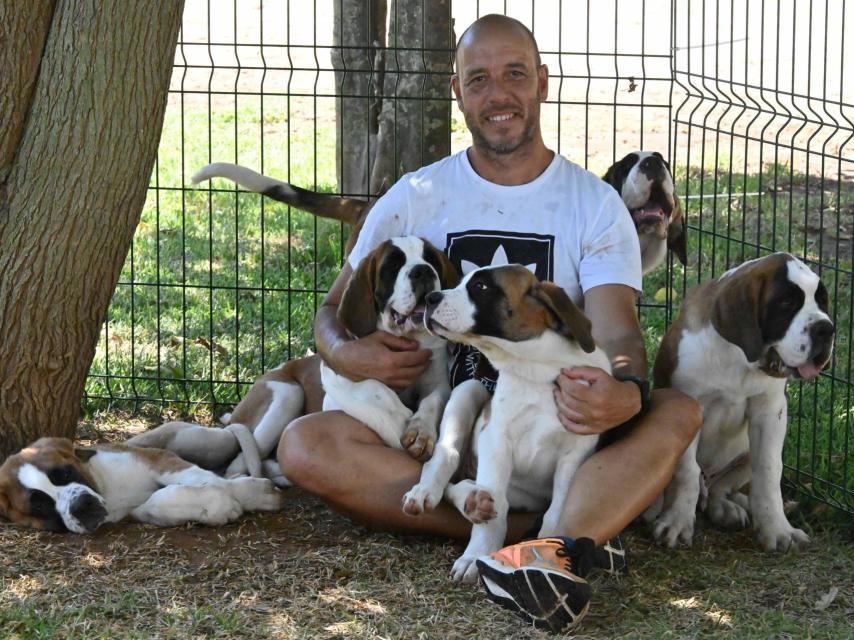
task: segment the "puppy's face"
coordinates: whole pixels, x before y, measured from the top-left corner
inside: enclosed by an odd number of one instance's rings
[[[828,292],[818,276],[799,260],[788,254],[779,253],[748,262],[724,274],[719,281],[721,286],[714,310],[713,322],[721,334],[741,346],[750,361],[759,361],[762,368],[771,375],[796,377],[810,380],[815,379],[831,359],[835,329],[828,315]]]
[[[470,272],[456,288],[427,295],[427,323],[429,329],[451,340],[483,348],[496,339],[511,342],[521,342],[536,338],[551,329],[578,343],[587,353],[594,350],[589,321],[561,289],[552,283],[541,282],[526,268],[520,265],[506,265],[497,267],[486,267]]]
[[[609,168],[603,179],[607,182],[618,192],[629,211],[643,246],[645,237],[649,237],[667,241],[667,245],[677,256],[683,264],[687,263],[683,213],[675,192],[674,182],[669,165],[659,152],[638,151],[628,154]]]
[[[450,286],[455,286],[459,279],[455,269],[445,255],[428,242],[416,237],[409,236],[391,239],[381,244],[363,259],[354,273],[342,297],[338,313],[340,321],[352,334],[360,337],[379,329],[398,335],[404,335],[423,330],[425,297],[428,293]]]
[[[69,440],[62,438],[42,438],[17,454],[9,457],[0,468],[0,515],[16,523],[33,528],[57,532],[92,533],[106,518],[105,500],[95,491],[95,484],[84,463],[97,452],[91,450],[75,449]]]

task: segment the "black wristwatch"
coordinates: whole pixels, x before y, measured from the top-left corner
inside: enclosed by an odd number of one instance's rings
[[[638,413],[634,417],[642,416],[649,412],[651,403],[651,399],[649,382],[645,379],[637,376],[629,375],[615,375],[614,378],[619,381],[631,381],[637,385],[641,394],[641,407]]]

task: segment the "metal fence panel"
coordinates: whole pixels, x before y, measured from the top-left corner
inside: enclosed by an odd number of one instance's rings
[[[550,0],[456,2],[452,9],[457,35],[478,16],[493,12],[509,14],[533,28],[550,75],[549,98],[541,113],[546,145],[601,175],[614,159],[636,149],[656,150],[671,159],[688,214],[690,266],[673,264],[646,277],[640,312],[651,357],[688,288],[747,258],[777,250],[790,250],[820,271],[831,293],[838,337],[833,367],[814,385],[792,385],[786,477],[800,489],[851,512],[854,483],[849,462],[852,214],[852,107],[845,82],[846,24],[852,18],[841,0],[819,3],[700,0],[581,2]],[[322,220],[219,181],[193,188],[189,177],[211,160],[236,162],[307,188],[337,193],[335,139],[342,128],[362,123],[335,122],[335,100],[341,96],[333,65],[333,0],[289,1],[188,0],[177,50],[164,129],[145,209],[111,305],[87,385],[86,412],[119,409],[158,414],[171,409],[207,420],[232,406],[262,372],[312,345],[311,319],[341,263],[341,225]],[[451,135],[452,152],[469,145],[463,119],[453,104]]]

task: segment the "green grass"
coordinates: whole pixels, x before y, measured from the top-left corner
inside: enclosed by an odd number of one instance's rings
[[[238,193],[231,182],[220,180],[191,189],[188,178],[207,161],[235,161],[254,168],[261,168],[262,136],[267,140],[263,155],[265,173],[326,192],[335,190],[335,129],[325,116],[313,123],[306,119],[311,101],[265,101],[263,122],[257,101],[249,98],[234,108],[214,107],[210,114],[197,106],[168,109],[157,164],[145,208],[109,312],[87,384],[87,414],[110,408],[127,408],[149,415],[181,413],[205,421],[231,407],[259,374],[287,358],[302,355],[312,344],[312,321],[317,305],[337,274],[341,258],[341,227],[253,194]],[[790,424],[785,455],[786,464],[804,473],[786,472],[790,481],[825,499],[850,502],[854,489],[854,464],[847,463],[850,404],[849,378],[852,274],[851,237],[854,220],[854,192],[849,185],[838,186],[790,170],[786,165],[767,165],[759,174],[730,173],[730,163],[721,155],[718,166],[677,167],[678,194],[694,196],[684,200],[689,227],[689,267],[675,263],[671,275],[663,268],[646,277],[641,318],[651,365],[669,319],[675,316],[688,288],[745,260],[775,250],[788,250],[819,267],[833,302],[832,315],[839,329],[833,366],[816,384],[790,384]]]

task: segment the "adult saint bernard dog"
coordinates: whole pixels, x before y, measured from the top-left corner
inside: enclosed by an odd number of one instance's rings
[[[546,511],[539,537],[557,534],[558,521],[570,483],[580,464],[595,450],[598,437],[573,434],[560,425],[553,396],[554,381],[564,366],[587,365],[612,370],[606,354],[594,345],[590,322],[557,284],[541,282],[521,264],[481,268],[470,272],[456,288],[427,295],[427,327],[449,340],[471,345],[482,351],[500,374],[491,402],[478,415],[473,434],[473,452],[477,459],[476,479],[448,485],[445,494],[474,525],[469,544],[452,569],[453,579],[472,583],[478,576],[475,559],[500,548],[505,538],[508,507]],[[482,398],[459,391],[462,385],[454,390],[454,396],[463,396],[468,414],[456,434],[446,428],[453,405],[449,403],[436,451],[424,471],[421,482],[403,500],[419,500],[433,491],[441,492],[450,476],[447,471],[460,451],[447,443],[461,440],[472,429],[464,424]],[[440,467],[447,475],[434,473]]]
[[[642,259],[642,271],[645,275],[663,263],[669,248],[683,265],[687,265],[687,248],[685,224],[682,208],[676,193],[669,165],[659,152],[636,151],[628,154],[611,166],[602,178],[618,192],[628,209],[639,237]]]
[[[663,510],[654,525],[654,536],[669,546],[692,541],[696,509],[703,485],[707,494],[705,510],[712,523],[727,528],[743,528],[751,520],[763,549],[783,551],[810,542],[806,533],[791,526],[784,514],[781,490],[782,450],[787,423],[786,383],[789,378],[815,380],[831,358],[835,329],[828,316],[828,293],[818,277],[801,261],[786,253],[777,253],[745,263],[696,288],[685,301],[676,320],[665,335],[654,366],[655,386],[677,388],[698,400],[704,417],[701,430],[682,458],[663,499]],[[750,482],[749,497],[739,491]]]
[[[0,468],[0,516],[20,525],[56,532],[92,533],[106,522],[116,522],[128,516],[138,521],[163,526],[174,526],[190,522],[218,525],[233,521],[245,511],[263,510],[274,511],[282,507],[282,494],[268,479],[247,477],[226,479],[183,460],[170,451],[138,448],[121,445],[103,445],[90,448],[75,448],[69,439],[62,438],[42,438],[7,459]]]
[[[267,459],[275,448],[286,425],[304,413],[334,408],[341,409],[373,428],[388,446],[406,449],[414,458],[422,458],[432,453],[439,421],[450,390],[447,378],[445,341],[428,333],[423,326],[425,296],[430,292],[455,285],[459,280],[456,270],[444,254],[427,242],[415,237],[400,237],[381,243],[363,259],[351,277],[338,308],[339,320],[352,336],[361,337],[379,329],[419,341],[423,347],[433,350],[430,367],[410,387],[399,394],[374,379],[354,382],[336,373],[316,356],[291,361],[261,376],[227,419],[228,425],[224,430],[183,422],[170,422],[128,440],[129,445],[169,449],[185,459],[211,469],[226,468],[225,475],[229,477],[249,472],[252,476],[264,475],[283,487],[288,483],[276,460]]]

